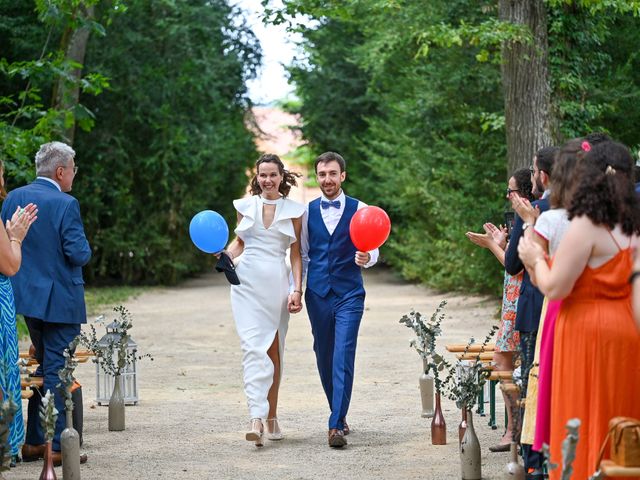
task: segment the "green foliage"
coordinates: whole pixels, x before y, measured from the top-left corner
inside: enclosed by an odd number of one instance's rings
[[[245,128],[245,116],[250,106],[244,82],[254,76],[261,56],[257,41],[238,13],[223,0],[123,2],[119,0],[32,0],[36,3],[0,0],[0,33],[4,39],[0,65],[0,158],[4,160],[10,189],[33,179],[33,157],[41,143],[57,138],[75,122],[79,128],[75,136],[76,163],[81,167],[72,192],[80,199],[85,229],[93,250],[93,260],[85,270],[85,278],[92,283],[173,283],[214,263],[193,247],[188,236],[188,222],[199,210],[214,209],[226,216],[231,225],[235,220],[231,199],[241,195],[247,181],[246,172],[256,155],[251,133]],[[89,28],[91,32],[84,67],[67,60],[62,47],[71,33],[78,28]],[[52,107],[58,80],[80,85],[80,103],[66,109]],[[73,69],[83,67],[83,76],[78,80],[72,75]]]
[[[130,286],[120,285],[122,286],[92,286],[85,288],[85,301],[88,315],[98,315],[106,306],[110,310],[115,306],[124,302],[131,298],[135,298],[145,291],[148,287]]]
[[[489,252],[480,250],[465,239],[464,232],[479,229],[484,222],[503,223],[503,188],[510,172],[506,171],[505,121],[500,67],[501,41],[531,42],[531,31],[499,20],[497,1],[439,0],[426,3],[415,0],[350,0],[346,1],[288,0],[282,9],[268,12],[274,22],[292,21],[292,27],[302,32],[305,56],[290,70],[302,103],[293,109],[303,117],[302,133],[315,154],[328,149],[344,153],[348,166],[347,192],[386,209],[392,220],[392,234],[382,250],[385,260],[404,276],[438,288],[497,293],[501,287],[500,266]],[[593,131],[605,131],[631,146],[640,145],[640,133],[635,126],[640,122],[638,72],[640,56],[637,51],[638,3],[619,1],[597,2],[548,1],[549,64],[554,132],[557,142]],[[295,15],[305,15],[316,21],[308,26],[295,25]]]
[[[22,315],[16,315],[17,325],[16,324],[17,329],[18,339],[22,340],[23,339],[28,339],[29,337],[29,331],[23,316]]]
[[[77,79],[70,73],[81,66],[65,57],[65,52],[58,45],[64,32],[88,25],[91,30],[105,32],[99,21],[86,19],[78,12],[97,3],[97,0],[57,0],[29,2],[15,2],[0,0],[0,35],[3,39],[3,51],[0,60],[0,157],[5,163],[6,175],[20,186],[33,178],[33,156],[40,144],[59,137],[63,131],[76,121],[81,129],[88,130],[93,127],[93,114],[82,103],[65,109],[52,107],[51,92],[56,81],[61,79],[68,84],[78,85],[85,95],[98,95],[109,86],[108,80],[97,71]],[[111,14],[120,2],[116,2],[105,9],[105,15]]]
[[[130,3],[126,14],[115,17],[107,37],[92,39],[86,62],[89,71],[100,71],[111,78],[111,89],[87,103],[96,116],[96,127],[89,133],[77,135],[77,161],[81,169],[73,189],[81,201],[86,231],[94,252],[92,260],[85,272],[89,281],[140,283],[171,283],[211,265],[213,261],[193,247],[188,235],[189,220],[199,211],[212,208],[226,217],[231,226],[235,221],[231,199],[241,195],[247,183],[246,172],[256,156],[252,136],[245,126],[244,117],[249,106],[244,81],[254,75],[260,58],[259,46],[249,29],[233,18],[237,11],[227,6],[226,1],[156,2],[148,0]]]

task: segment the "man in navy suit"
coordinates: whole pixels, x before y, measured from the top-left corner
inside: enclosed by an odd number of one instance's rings
[[[21,269],[11,280],[15,298],[17,313],[24,315],[44,378],[43,391],[49,390],[55,397],[55,406],[59,412],[53,441],[54,463],[60,464],[60,433],[65,428],[64,400],[56,386],[59,382],[58,372],[64,365],[63,351],[80,332],[80,325],[86,321],[82,267],[88,263],[91,257],[91,250],[84,232],[78,201],[66,192],[71,191],[77,169],[74,158],[76,152],[69,146],[60,142],[51,142],[41,146],[35,158],[37,178],[31,184],[11,191],[3,204],[1,214],[4,223],[18,205],[38,204],[40,221],[31,226],[30,233],[23,242],[23,260]],[[40,423],[38,411],[41,402],[40,395],[34,395],[29,401],[26,440],[22,452],[24,460],[34,460],[43,457],[45,440]],[[81,462],[86,461],[86,455],[82,455]]]
[[[519,241],[526,229],[532,227],[538,214],[549,209],[548,188],[553,162],[558,149],[554,147],[545,147],[537,151],[531,170],[534,187],[534,194],[542,195],[541,199],[531,203],[532,209],[528,209],[532,218],[525,222],[520,215],[516,215],[514,224],[505,257],[505,270],[511,275],[516,275],[525,268],[518,255],[517,249]],[[529,371],[533,363],[536,340],[544,296],[531,282],[529,275],[525,269],[518,302],[515,327],[520,333],[521,363],[521,376],[523,383],[521,394],[522,398],[526,398]],[[522,445],[525,468],[531,471],[527,478],[538,478],[534,475],[542,475],[543,458],[540,453],[532,450],[530,445]]]
[[[309,203],[302,226],[301,251],[307,276],[307,286],[305,298],[314,338],[314,349],[322,385],[331,410],[328,425],[328,442],[331,447],[340,448],[346,445],[345,435],[349,433],[346,417],[349,406],[353,383],[356,345],[359,327],[364,309],[365,292],[360,268],[373,266],[377,261],[379,251],[359,252],[350,239],[349,228],[351,219],[358,209],[365,207],[364,203],[345,195],[341,186],[346,177],[345,161],[338,153],[326,152],[318,157],[315,162],[316,176],[323,196]]]

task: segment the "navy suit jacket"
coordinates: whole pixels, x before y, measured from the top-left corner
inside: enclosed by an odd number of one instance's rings
[[[525,270],[518,300],[515,329],[522,332],[537,332],[539,325],[540,318],[544,296],[531,282],[529,275]],[[516,214],[508,247],[505,253],[505,269],[510,275],[515,275],[524,269],[524,265],[518,255],[517,249],[519,241],[523,234],[523,220]],[[548,199],[542,199],[537,201],[532,202],[532,206],[538,206],[541,213],[549,209],[549,203]]]
[[[37,179],[30,184],[10,192],[3,204],[1,214],[3,222],[10,218],[18,206],[23,207],[29,203],[36,203],[38,208],[37,220],[32,224],[22,245],[22,262],[20,270],[11,280],[15,298],[17,313],[49,322],[72,324],[86,323],[86,313],[82,267],[88,263],[91,257],[91,250],[84,232],[78,201],[70,195],[59,191],[52,183],[42,179]]]

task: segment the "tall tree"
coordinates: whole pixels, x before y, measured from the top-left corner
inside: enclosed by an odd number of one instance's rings
[[[531,31],[531,41],[505,40],[502,52],[503,61],[501,68],[504,100],[508,171],[512,172],[531,163],[532,157],[540,147],[552,145],[550,110],[550,87],[548,57],[547,13],[544,0],[499,0],[499,15],[501,20],[526,27]]]
[[[54,85],[54,91],[52,96],[54,109],[70,112],[69,117],[65,122],[60,133],[62,137],[68,144],[73,145],[76,125],[76,109],[79,103],[80,91],[80,81],[92,24],[95,14],[95,5],[90,4],[77,3],[70,13],[70,19],[65,27],[61,41],[60,49],[65,55],[66,73],[58,77]]]

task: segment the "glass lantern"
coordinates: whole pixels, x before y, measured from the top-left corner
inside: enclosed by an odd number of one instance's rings
[[[132,361],[127,363],[121,375],[125,404],[132,405],[137,405],[138,401],[137,374],[136,360],[137,344],[130,336],[127,343],[127,352],[132,355]],[[105,373],[99,363],[96,363],[96,400],[99,405],[108,405],[114,386],[115,376]],[[109,344],[115,343],[121,338],[121,333],[115,321],[106,326],[107,333],[102,337],[98,343],[98,349],[102,349],[106,350]],[[118,355],[116,350],[113,355]]]

